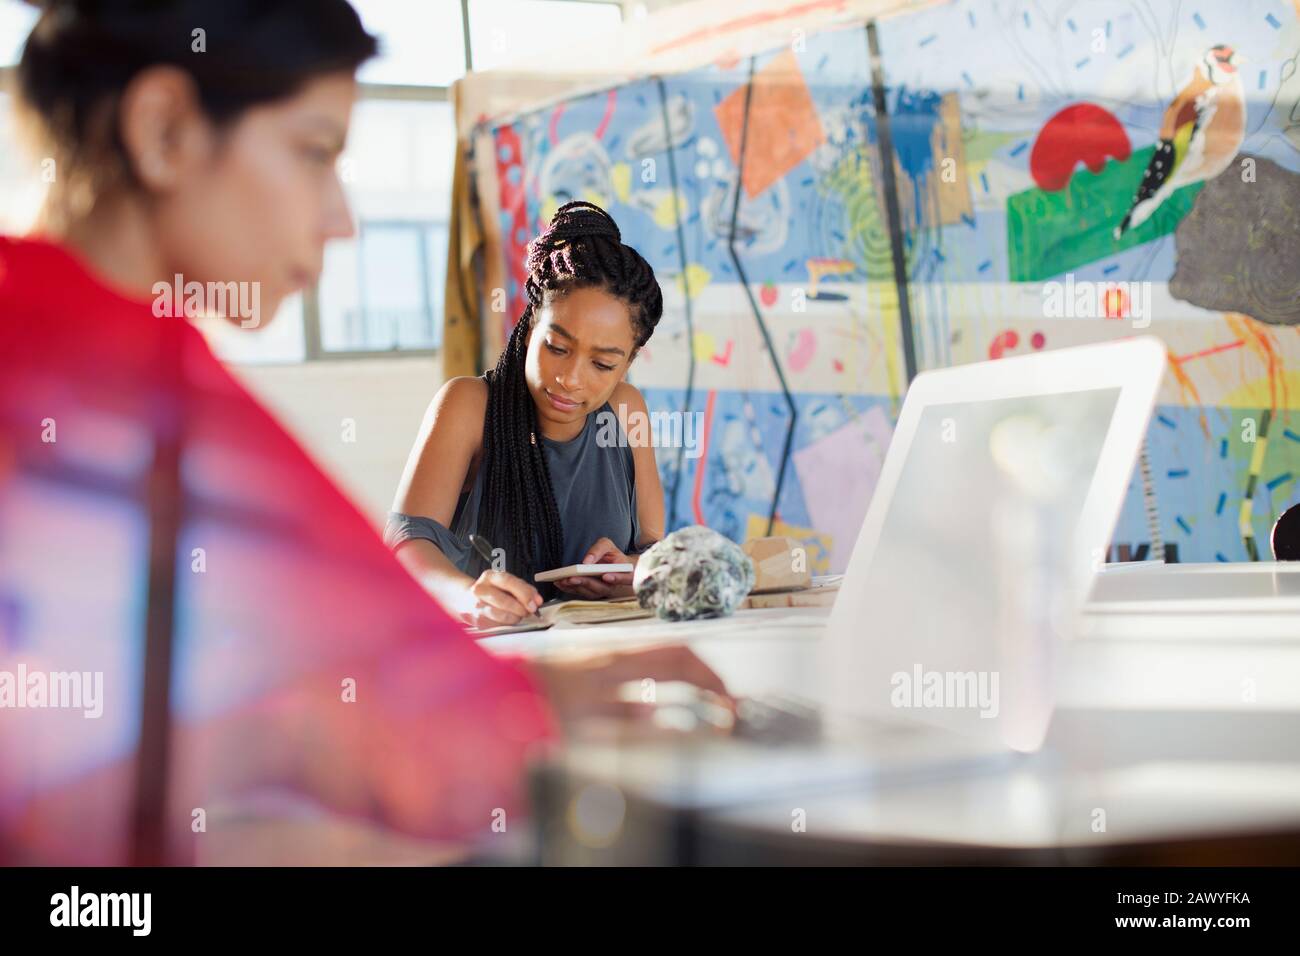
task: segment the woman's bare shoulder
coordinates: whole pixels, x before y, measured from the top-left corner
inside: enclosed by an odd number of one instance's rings
[[[645,398],[637,388],[627,381],[621,381],[615,387],[608,402],[619,414],[622,419],[628,411],[638,411],[644,414],[647,409]]]
[[[440,426],[444,423],[458,431],[481,432],[486,410],[488,395],[488,387],[486,381],[480,377],[456,376],[444,383],[430,404],[429,417]]]

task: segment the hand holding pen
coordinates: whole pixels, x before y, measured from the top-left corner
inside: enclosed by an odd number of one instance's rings
[[[505,571],[494,570],[489,567],[468,587],[465,605],[457,609],[462,620],[474,627],[491,627],[516,624],[530,616],[539,617],[538,610],[543,602],[540,594],[534,586]],[[493,548],[486,539],[478,535],[470,535],[470,544],[489,565],[493,562]]]

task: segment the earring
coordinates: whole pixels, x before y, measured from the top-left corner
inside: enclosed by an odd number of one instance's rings
[[[537,445],[535,432],[530,432],[530,441],[533,446]]]

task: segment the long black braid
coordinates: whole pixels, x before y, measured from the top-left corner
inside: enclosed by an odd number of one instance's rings
[[[547,230],[530,242],[527,257],[526,306],[494,368],[485,374],[489,389],[484,425],[482,467],[487,470],[476,524],[493,546],[505,548],[506,569],[531,584],[535,572],[560,566],[565,538],[538,426],[537,411],[524,376],[528,334],[541,307],[558,296],[579,288],[601,288],[629,306],[637,349],[648,341],[663,312],[662,293],[651,266],[633,248],[622,243],[617,223],[601,208],[583,200],[561,205]],[[555,595],[552,585],[539,586],[544,598]]]

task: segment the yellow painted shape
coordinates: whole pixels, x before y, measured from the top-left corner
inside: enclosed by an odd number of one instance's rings
[[[693,349],[696,360],[701,362],[710,360],[715,353],[715,341],[713,336],[707,332],[700,331],[695,333],[693,339]]]
[[[1243,499],[1239,516],[1239,533],[1244,537],[1251,537],[1254,533],[1252,524],[1253,500]]]
[[[540,219],[544,222],[549,223],[554,217],[560,205],[556,200],[554,196],[548,196],[542,205],[540,211]]]
[[[672,190],[668,190],[658,201],[653,212],[653,219],[658,227],[666,230],[675,228],[677,224],[678,207],[674,200],[676,196]],[[689,217],[684,201],[681,208],[683,220]]]
[[[695,263],[691,263],[687,267],[684,274],[684,280],[682,274],[678,275],[677,280],[678,286],[688,297],[693,298],[712,280],[711,271]]]
[[[1272,390],[1269,375],[1264,375],[1227,393],[1216,404],[1227,407],[1248,408],[1270,408],[1272,400]],[[1277,373],[1279,390],[1284,397],[1300,396],[1300,370],[1288,370]],[[1296,408],[1300,406],[1289,402],[1280,407]]]
[[[627,163],[621,162],[614,165],[611,169],[611,181],[615,195],[620,202],[626,204],[629,200],[630,196],[632,172],[630,167]]]
[[[865,284],[869,306],[869,314],[881,317],[880,328],[883,340],[882,347],[885,363],[891,407],[895,416],[904,390],[904,371],[902,364],[901,336],[897,287],[894,283],[869,281]]]
[[[1186,154],[1190,141],[1194,124],[1188,121],[1175,131],[1174,144],[1175,158],[1170,172],[1171,176],[1182,162]]]
[[[1252,455],[1248,474],[1256,476],[1256,488],[1258,488],[1258,478],[1261,473],[1266,455],[1267,443],[1267,437],[1258,437]],[[1243,499],[1239,528],[1240,532],[1244,537],[1253,535],[1251,520],[1253,509],[1253,499]]]
[[[1259,475],[1261,473],[1266,453],[1267,439],[1264,437],[1257,437],[1250,464],[1249,474]]]

